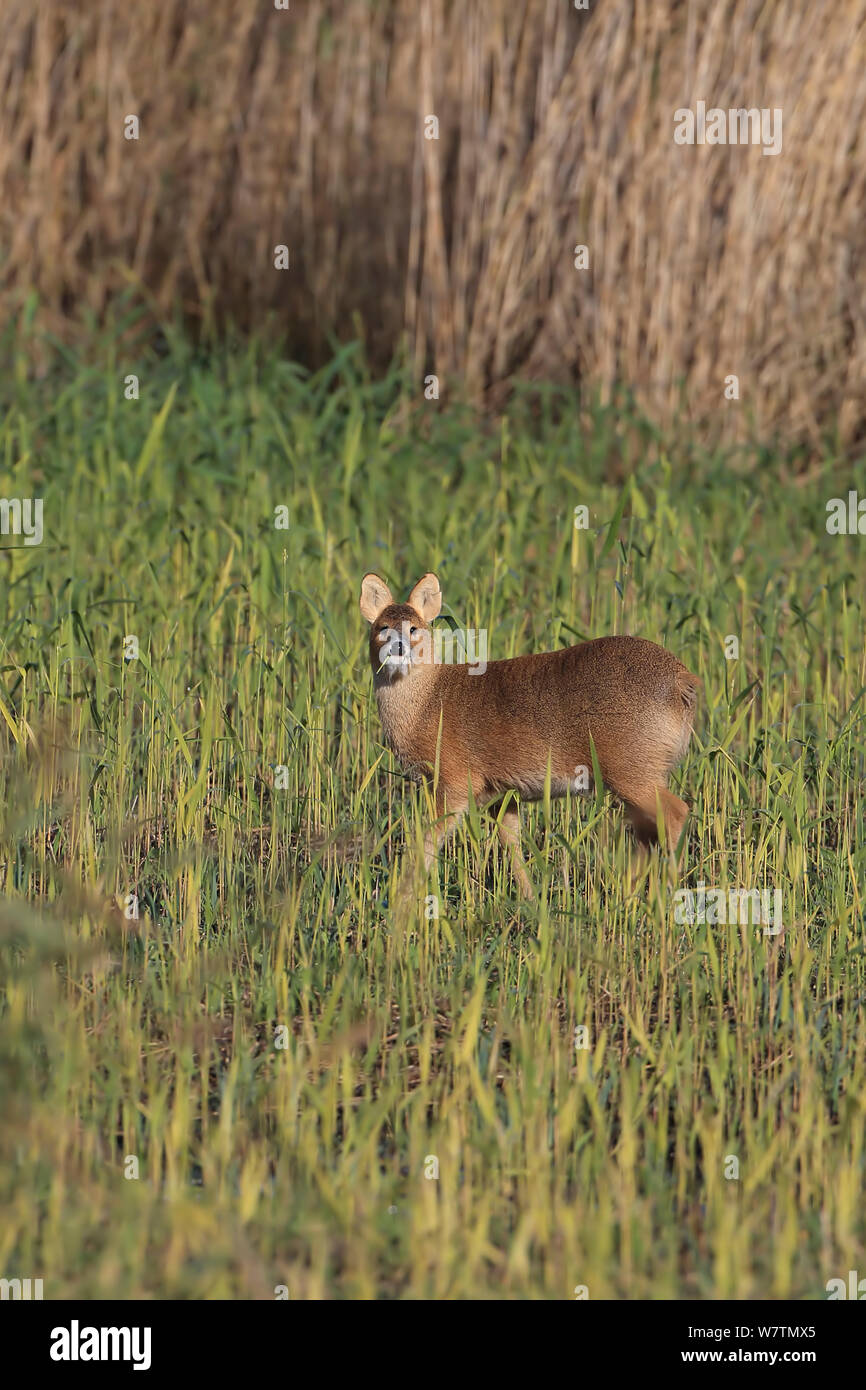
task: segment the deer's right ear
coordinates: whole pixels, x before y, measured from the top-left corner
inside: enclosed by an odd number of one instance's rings
[[[393,603],[392,595],[387,585],[380,577],[373,573],[368,573],[363,577],[359,603],[361,614],[371,625],[386,606]]]

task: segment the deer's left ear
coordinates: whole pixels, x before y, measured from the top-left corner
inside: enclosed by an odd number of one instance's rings
[[[435,574],[427,573],[414,585],[407,602],[418,612],[425,622],[430,622],[440,613],[442,604],[442,596],[438,580]]]

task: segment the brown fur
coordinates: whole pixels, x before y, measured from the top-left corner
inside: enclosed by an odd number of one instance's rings
[[[415,664],[397,675],[381,669],[379,634],[386,628],[407,635],[414,650],[442,605],[438,582],[432,574],[420,579],[406,604],[395,604],[384,581],[368,574],[362,585],[361,608],[370,623],[370,651],[380,715],[386,742],[405,765],[421,775],[432,773],[438,757],[437,814],[445,820],[426,838],[428,867],[439,842],[467,807],[469,785],[478,804],[494,803],[511,789],[526,801],[542,797],[549,768],[552,795],[561,795],[574,786],[578,768],[587,767],[592,784],[591,735],[604,784],[622,800],[641,845],[657,844],[660,819],[669,850],[677,847],[690,807],[667,789],[668,776],[687,749],[701,684],[673,655],[650,641],[632,637],[604,637],[562,650],[490,662],[481,674],[464,665]],[[511,849],[522,892],[532,891],[520,853],[517,809],[511,802],[500,822],[500,839]]]

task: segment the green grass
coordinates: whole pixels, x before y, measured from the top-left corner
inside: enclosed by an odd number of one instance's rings
[[[254,347],[204,359],[178,342],[140,365],[141,400],[122,398],[127,365],[110,345],[98,370],[61,351],[37,383],[19,365],[6,375],[0,445],[2,496],[44,498],[45,538],[38,548],[5,536],[0,554],[0,898],[1,1276],[43,1277],[45,1297],[268,1298],[283,1284],[292,1298],[571,1297],[579,1284],[597,1298],[824,1297],[826,1280],[866,1268],[866,960],[864,956],[864,539],[827,536],[824,503],[857,482],[845,468],[798,475],[768,450],[731,459],[657,437],[621,404],[581,413],[563,397],[518,400],[501,427],[484,427],[454,404],[425,402],[398,374],[373,384],[352,350],[314,379]],[[402,930],[387,909],[404,836],[414,845],[426,804],[381,746],[358,598],[360,576],[375,567],[404,594],[422,571],[436,570],[454,623],[488,629],[492,658],[539,650],[606,633],[632,632],[667,644],[706,684],[692,748],[674,783],[693,807],[684,885],[782,888],[785,932],[774,938],[740,925],[677,924],[665,867],[631,884],[632,846],[614,803],[542,804],[524,810],[524,839],[539,900],[520,904],[487,814],[472,814],[437,864],[438,919],[418,908]],[[576,505],[590,507],[590,530],[573,530]],[[140,659],[122,659],[127,636],[138,637]],[[738,636],[740,659],[725,659],[726,635]],[[289,506],[289,530],[273,527],[279,505]]]

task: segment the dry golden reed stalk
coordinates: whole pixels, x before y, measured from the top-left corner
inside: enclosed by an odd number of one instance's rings
[[[382,365],[404,341],[419,371],[436,371],[445,391],[461,377],[474,400],[498,400],[512,375],[579,382],[603,394],[624,381],[657,419],[681,412],[722,432],[751,429],[815,443],[828,432],[850,448],[866,437],[866,157],[866,0],[593,0],[586,14],[559,0],[514,5],[495,0],[293,0],[288,12],[247,0],[164,0],[156,6],[97,0],[69,7],[49,0],[5,0],[0,17],[0,301],[7,319],[35,287],[46,324],[67,334],[82,307],[101,313],[117,288],[137,283],[157,314],[176,307],[203,321],[260,325],[269,312],[288,330],[293,351],[310,361],[323,356],[330,332],[352,337],[361,322],[373,364]],[[774,158],[754,146],[676,145],[673,112],[701,101],[709,107],[782,109],[784,147]],[[740,405],[724,401],[724,378],[739,376]],[[123,139],[127,114],[140,117],[140,140]],[[290,270],[273,268],[277,244],[290,248]],[[577,244],[589,247],[589,270],[573,266]],[[428,114],[439,118],[439,140],[423,137]]]

